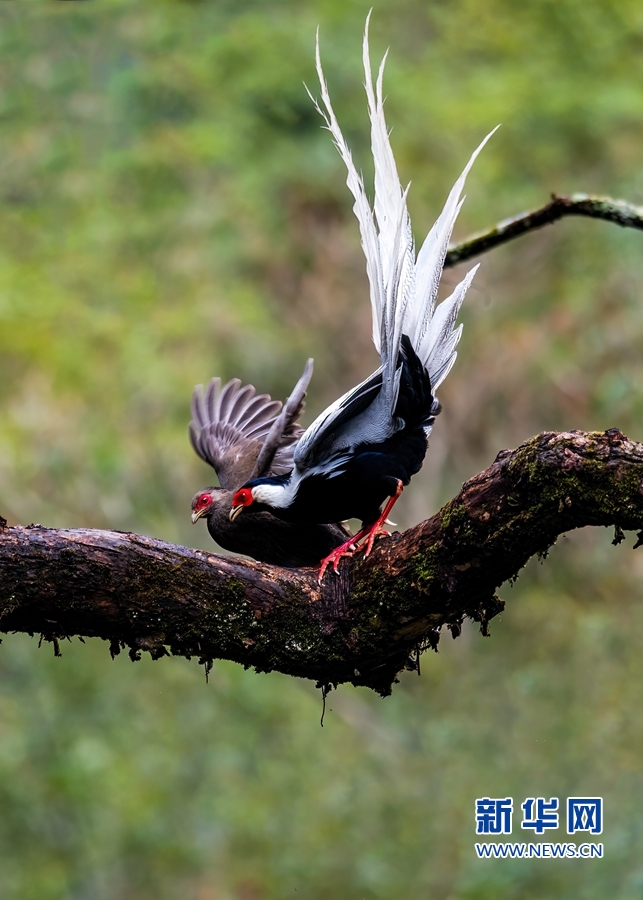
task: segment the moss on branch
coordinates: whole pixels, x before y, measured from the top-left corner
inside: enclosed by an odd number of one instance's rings
[[[588,525],[614,525],[619,531],[643,531],[643,447],[613,429],[604,433],[544,433],[511,451],[502,451],[489,468],[465,483],[460,493],[432,518],[405,532],[380,541],[369,558],[343,561],[339,578],[328,574],[320,586],[312,569],[282,569],[169,544],[136,535],[83,529],[64,531],[33,526],[0,529],[0,630],[39,633],[53,642],[72,635],[103,637],[114,654],[127,647],[133,660],[146,651],[156,658],[169,654],[197,657],[207,665],[215,658],[227,658],[262,671],[277,671],[312,679],[324,685],[351,682],[387,695],[403,667],[413,667],[419,651],[436,644],[443,625],[457,636],[465,615],[479,622],[483,632],[503,605],[495,594],[501,583],[515,578],[531,556],[544,553],[562,532]]]

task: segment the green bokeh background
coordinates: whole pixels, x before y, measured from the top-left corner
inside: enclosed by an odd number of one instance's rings
[[[405,675],[389,700],[344,686],[331,696],[323,730],[314,685],[217,662],[207,685],[196,662],[111,659],[102,642],[64,644],[62,660],[24,635],[7,636],[0,650],[0,896],[5,900],[328,900],[519,900],[639,898],[643,895],[643,558],[601,531],[562,538],[545,563],[530,563],[516,585],[502,589],[507,609],[486,640],[472,627],[423,658],[422,677]],[[314,34],[320,24],[323,60],[338,115],[360,166],[370,173],[359,42],[370,0],[112,3],[6,2],[0,5],[0,510],[12,523],[129,529],[196,546],[211,547],[205,528],[189,524],[189,500],[211,477],[186,442],[190,392],[213,375],[241,377],[283,398],[310,354],[317,360],[308,418],[374,368],[364,267],[341,163],[305,92],[304,81],[315,91]],[[391,46],[386,78],[387,112],[401,177],[413,182],[409,201],[418,240],[429,229],[450,186],[483,134],[504,123],[475,166],[456,234],[461,237],[561,192],[588,191],[643,202],[643,8],[638,0],[486,0],[380,0],[371,25],[373,58]],[[401,528],[428,515],[499,452],[544,429],[620,427],[633,438],[643,438],[643,236],[605,223],[569,219],[486,256],[467,300],[459,361],[440,394],[444,406],[425,466],[398,506]],[[477,861],[474,851],[474,798],[587,795],[606,798],[603,860]],[[466,268],[445,273],[449,287]]]

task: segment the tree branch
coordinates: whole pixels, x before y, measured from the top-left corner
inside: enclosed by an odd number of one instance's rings
[[[596,218],[616,223],[621,226],[643,230],[643,208],[635,206],[624,201],[591,196],[579,193],[569,196],[552,195],[552,201],[540,208],[502,221],[487,231],[475,235],[456,245],[452,245],[448,251],[445,262],[445,267],[450,267],[474,257],[522,235],[552,223],[566,216],[582,216]]]
[[[588,525],[616,526],[619,541],[623,530],[643,530],[643,445],[629,441],[616,428],[604,433],[543,433],[512,451],[503,451],[489,468],[464,484],[460,493],[432,518],[405,532],[380,541],[368,559],[355,558],[342,564],[340,578],[328,574],[320,587],[312,569],[283,569],[186,548],[133,534],[92,530],[56,530],[33,526],[0,530],[0,631],[38,633],[55,642],[72,635],[97,636],[109,641],[113,655],[128,646],[133,660],[146,650],[156,659],[168,653],[199,657],[206,665],[216,658],[231,659],[261,671],[275,670],[316,680],[323,685],[351,682],[387,695],[401,669],[414,667],[418,651],[437,645],[440,629],[446,625],[456,637],[466,615],[479,622],[485,635],[489,620],[504,607],[495,592],[504,581],[515,578],[531,556],[545,553],[560,533]]]

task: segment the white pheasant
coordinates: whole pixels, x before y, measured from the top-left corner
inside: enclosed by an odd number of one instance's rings
[[[454,325],[462,302],[478,267],[474,267],[446,300],[435,306],[448,243],[462,202],[461,195],[467,174],[491,132],[476,149],[450,193],[443,210],[416,255],[406,200],[408,190],[401,187],[385,121],[382,84],[386,55],[380,66],[374,87],[370,65],[367,21],[363,44],[363,56],[374,168],[374,205],[370,205],[361,175],[357,170],[334,113],[321,64],[318,40],[316,58],[322,105],[316,104],[347,168],[347,184],[355,200],[353,209],[359,223],[369,282],[373,321],[373,339],[382,363],[370,377],[329,406],[302,435],[294,451],[294,469],[286,475],[250,480],[234,494],[230,516],[234,520],[244,509],[265,510],[286,521],[296,523],[331,523],[355,517],[363,520],[360,532],[321,561],[320,578],[330,562],[336,572],[340,557],[352,554],[362,538],[367,555],[402,489],[421,468],[434,419],[441,408],[434,393],[453,365],[462,327]]]

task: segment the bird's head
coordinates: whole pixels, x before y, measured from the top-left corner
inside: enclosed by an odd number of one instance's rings
[[[267,511],[273,512],[288,505],[290,501],[288,493],[285,487],[289,481],[289,475],[254,479],[236,491],[233,495],[229,517],[233,522],[244,509],[251,508],[254,512]]]
[[[230,521],[234,521],[243,510],[243,509],[251,506],[257,501],[253,495],[253,488],[249,487],[242,487],[233,495],[229,517]]]
[[[207,488],[198,492],[193,498],[191,503],[192,515],[191,513],[192,524],[196,523],[198,519],[206,515],[211,508],[214,501],[213,488]]]

